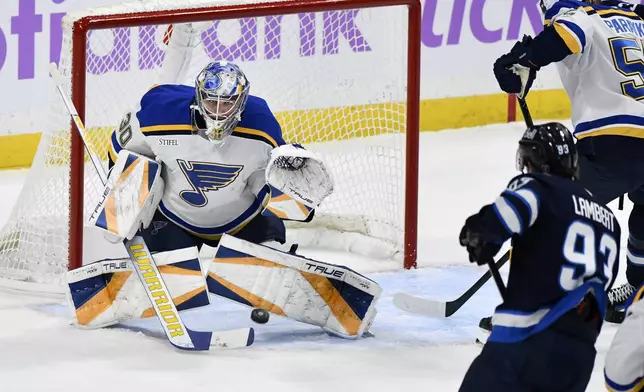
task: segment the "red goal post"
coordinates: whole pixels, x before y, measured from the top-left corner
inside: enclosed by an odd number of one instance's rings
[[[142,33],[166,31],[168,26],[191,22],[208,22],[212,27],[200,35],[201,52],[189,74],[195,73],[213,56],[204,42],[207,33],[219,37],[238,35],[243,20],[264,24],[264,34],[280,35],[282,53],[263,53],[265,60],[239,63],[251,79],[251,92],[266,98],[288,136],[286,142],[300,142],[321,156],[336,176],[336,191],[317,210],[312,222],[302,227],[318,225],[342,234],[330,242],[341,242],[355,234],[383,242],[392,249],[384,258],[403,258],[405,268],[416,267],[418,195],[421,7],[420,0],[192,0],[183,3],[179,0],[151,0],[104,7],[68,14],[63,21],[63,50],[59,67],[73,101],[103,159],[107,157],[111,132],[125,112],[125,101],[137,101],[162,64],[164,50],[154,46],[154,64],[141,64],[142,54],[132,50],[136,41],[141,48]],[[7,224],[0,231],[0,282],[32,282],[47,285],[44,291],[55,290],[64,282],[64,272],[80,267],[94,243],[83,244],[84,222],[103,191],[86,159],[82,142],[57,101],[52,103],[51,129],[44,132],[31,170]],[[356,25],[369,30],[369,42],[362,42],[355,34]],[[119,53],[117,39],[128,39],[130,53]],[[304,37],[316,46],[322,41],[322,50],[307,50]],[[238,27],[228,25],[219,33],[217,27],[236,19],[240,22]],[[147,36],[148,44],[158,45],[159,36]],[[275,31],[268,31],[268,20],[279,24]],[[362,249],[368,256],[373,247],[368,242]],[[302,32],[303,22],[311,24]],[[132,71],[133,63],[141,68]],[[327,34],[326,27],[335,29]]]
[[[80,117],[84,120],[85,104],[86,51],[88,32],[92,30],[139,26],[154,24],[171,24],[204,21],[291,14],[402,5],[408,6],[407,95],[407,111],[405,219],[404,268],[416,267],[417,247],[418,182],[419,109],[420,91],[420,62],[421,6],[419,0],[292,0],[272,3],[237,4],[213,7],[167,10],[138,13],[86,16],[75,21],[73,29],[72,92],[72,99],[78,110]],[[84,219],[83,212],[83,192],[84,148],[81,140],[77,133],[71,132],[70,230],[69,269],[75,269],[82,265],[82,240]]]

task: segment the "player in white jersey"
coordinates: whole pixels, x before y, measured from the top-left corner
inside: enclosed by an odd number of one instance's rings
[[[285,144],[279,124],[265,100],[250,94],[250,82],[239,66],[223,60],[208,63],[198,75],[194,86],[166,83],[153,87],[143,95],[137,108],[127,113],[111,137],[110,160],[111,169],[103,199],[94,210],[89,223],[108,233],[106,237],[116,243],[137,235],[145,241],[179,311],[207,305],[211,293],[242,304],[322,327],[330,333],[349,338],[359,337],[369,326],[375,315],[375,304],[381,289],[376,283],[346,268],[300,257],[289,247],[280,247],[286,240],[283,220],[265,209],[274,191],[296,203],[294,210],[300,213],[314,209],[333,191],[333,182],[324,163],[316,155],[297,144]],[[102,327],[135,318],[154,315],[138,281],[132,275],[126,259],[98,261],[68,273],[70,300],[76,324],[86,327]],[[187,45],[200,36],[191,25],[174,26],[173,38],[184,38]],[[205,262],[199,259],[199,250],[205,244],[217,248],[215,257]],[[185,69],[185,56],[175,63]]]
[[[606,317],[607,321],[620,322],[623,318],[623,306],[635,287],[644,283],[644,153],[644,53],[642,48],[644,36],[644,21],[634,12],[635,6],[614,1],[598,1],[540,0],[545,17],[545,29],[535,37],[516,44],[510,52],[500,57],[494,65],[494,72],[501,88],[507,93],[527,94],[537,71],[542,67],[555,63],[572,106],[572,119],[574,134],[578,141],[580,176],[579,180],[600,202],[605,204],[625,194],[633,201],[634,206],[629,219],[629,230],[627,276],[629,284],[613,289],[609,295],[610,302]],[[529,70],[529,77],[522,79],[516,70]]]
[[[110,160],[115,162],[119,153],[124,149],[149,157],[154,157],[163,164],[162,178],[165,182],[165,190],[154,221],[166,221],[204,242],[215,244],[223,233],[238,234],[241,238],[258,243],[272,240],[285,243],[285,231],[283,222],[275,215],[261,215],[270,198],[270,189],[265,179],[265,171],[273,149],[285,145],[279,124],[263,99],[249,94],[250,83],[237,65],[224,62],[215,62],[208,65],[197,77],[196,87],[170,84],[155,86],[142,96],[138,108],[126,114],[120,126],[111,136]]]

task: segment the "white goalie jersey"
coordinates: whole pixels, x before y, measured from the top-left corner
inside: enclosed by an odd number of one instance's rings
[[[190,107],[193,102],[195,91],[193,87],[178,85],[161,85],[153,88],[144,95],[137,110],[127,113],[120,126],[111,137],[110,157],[114,162],[120,150],[125,149],[159,160],[163,163],[162,177],[165,181],[165,191],[158,208],[165,217],[189,232],[206,239],[217,239],[224,233],[234,233],[263,211],[270,199],[270,188],[266,182],[265,171],[274,148],[285,144],[282,138],[280,126],[264,100],[250,95],[240,123],[223,145],[216,145],[193,134],[195,130]]]
[[[553,24],[556,30],[573,54],[556,64],[564,86],[572,105],[572,118],[575,136],[579,139],[591,136],[606,135],[618,135],[644,138],[644,54],[643,50],[644,22],[634,13],[627,9],[564,0],[556,2],[546,13],[545,24]]]

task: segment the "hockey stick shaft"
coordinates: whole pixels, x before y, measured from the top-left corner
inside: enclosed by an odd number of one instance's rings
[[[511,252],[509,249],[498,261],[492,264],[493,268],[488,269],[484,275],[476,282],[462,295],[454,301],[446,305],[446,313],[450,314],[445,316],[448,317],[453,314],[463,306],[490,278],[493,274],[492,270],[496,271],[497,275],[501,279],[498,271],[509,259]]]
[[[449,317],[459,310],[492,276],[492,272],[489,268],[488,271],[460,296],[455,300],[446,302],[427,299],[416,297],[403,293],[399,293],[394,296],[394,304],[401,309],[413,313],[433,317]],[[494,264],[494,268],[497,272],[509,259],[511,253],[508,251]]]
[[[489,260],[487,264],[490,272],[495,282],[501,296],[504,301],[505,299],[506,287],[501,277],[498,269],[495,264],[493,260]]]
[[[87,151],[103,185],[107,185],[107,173],[101,163],[99,156],[95,151],[90,141],[87,139],[85,127],[74,105],[63,89],[62,78],[58,68],[54,62],[49,65],[51,77],[54,79],[55,85],[71,117]]]
[[[131,240],[124,241],[124,245],[129,255],[134,269],[146,293],[162,327],[169,341],[176,347],[180,349],[201,351],[209,350],[213,336],[212,332],[201,332],[189,330],[183,322],[175,305],[171,295],[143,238],[135,235]],[[86,137],[86,129],[73,103],[64,91],[62,85],[62,78],[56,64],[50,63],[50,73],[79,134],[96,170],[104,185],[107,185],[107,173],[101,164],[100,159],[92,144]],[[254,333],[251,327],[244,345],[252,344]]]
[[[517,99],[526,125],[528,129],[530,129],[534,127],[534,123],[531,114],[527,105],[527,103],[524,98],[521,98],[517,96],[516,99]]]

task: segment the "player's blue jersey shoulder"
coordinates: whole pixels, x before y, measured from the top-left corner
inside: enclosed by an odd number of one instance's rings
[[[193,102],[195,95],[195,89],[189,86],[164,84],[166,85],[157,85],[144,94],[140,102],[140,109],[136,114],[140,124],[141,130],[144,135],[148,135],[163,136],[169,134],[190,134],[194,129],[190,107]]]
[[[266,101],[260,97],[249,95],[245,110],[242,114],[241,120],[232,134],[234,136],[262,141],[267,143],[273,147],[277,147],[285,144],[283,139],[281,126],[270,109]]]

